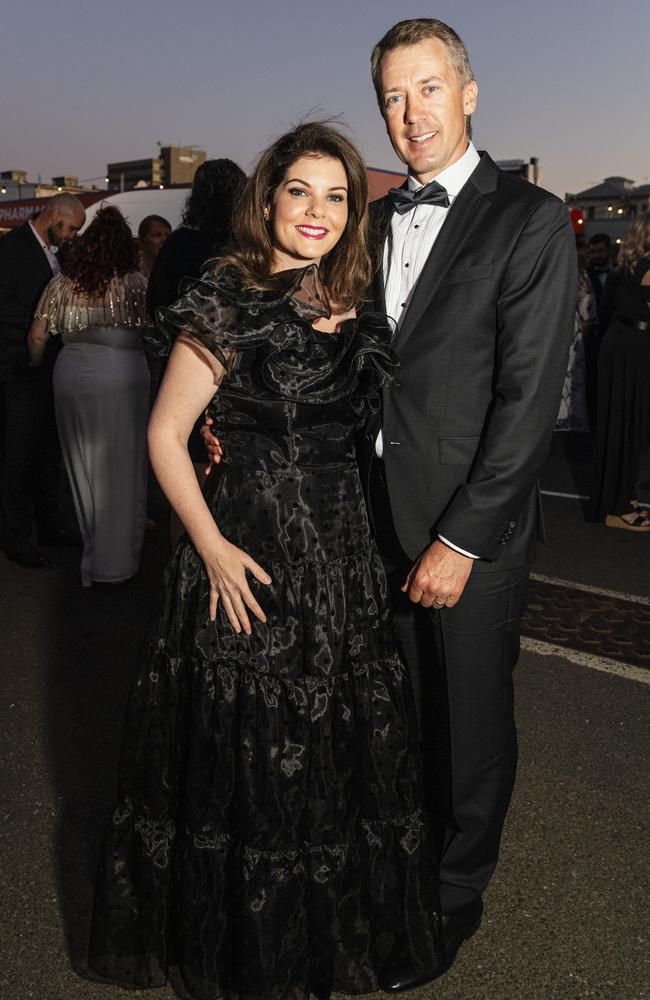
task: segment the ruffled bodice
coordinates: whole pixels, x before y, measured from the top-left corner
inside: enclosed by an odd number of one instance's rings
[[[240,280],[231,273],[202,277],[172,308],[158,310],[158,330],[148,337],[150,350],[165,354],[181,330],[187,332],[209,349],[228,371],[209,409],[225,448],[224,464],[262,465],[266,469],[352,461],[354,430],[370,410],[378,407],[380,390],[390,383],[398,361],[389,344],[391,331],[383,318],[371,314],[343,323],[340,334],[324,333],[312,327],[317,319],[330,316],[330,306],[316,267],[282,273],[282,288],[276,292],[243,289]],[[324,421],[331,426],[326,439],[321,431]]]

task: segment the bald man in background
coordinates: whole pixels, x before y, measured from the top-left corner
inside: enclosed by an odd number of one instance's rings
[[[53,406],[52,371],[56,347],[40,368],[30,368],[26,337],[41,293],[59,269],[57,250],[75,236],[85,222],[85,211],[80,199],[63,192],[48,199],[38,217],[0,238],[0,380],[3,390],[4,432],[1,492],[3,520],[2,545],[8,557],[25,568],[41,568],[50,562],[32,543],[32,511],[38,524],[38,543],[45,547],[65,542],[67,538],[59,523],[58,484],[60,457]]]

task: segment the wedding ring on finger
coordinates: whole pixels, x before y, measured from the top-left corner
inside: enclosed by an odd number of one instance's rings
[[[445,602],[439,603],[433,599],[432,606],[437,609],[441,609],[445,607]]]

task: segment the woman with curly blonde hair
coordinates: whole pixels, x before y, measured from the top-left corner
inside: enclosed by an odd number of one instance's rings
[[[591,519],[597,521],[604,519],[607,526],[638,532],[650,532],[650,508],[636,499],[640,457],[650,442],[650,211],[646,211],[635,220],[622,243],[619,267],[606,289],[604,308],[609,308],[610,319],[600,351],[598,380],[597,419],[594,484],[591,497]]]

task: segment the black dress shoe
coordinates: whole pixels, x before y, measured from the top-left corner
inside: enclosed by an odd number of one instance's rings
[[[50,560],[36,549],[30,542],[20,547],[5,547],[7,557],[12,561],[25,568],[44,568],[50,564]]]
[[[446,971],[453,963],[459,949],[463,942],[470,939],[480,927],[483,913],[483,903],[479,896],[474,904],[465,908],[457,914],[443,915],[442,919],[443,935],[446,960]]]
[[[37,540],[38,544],[44,547],[65,546],[77,546],[81,543],[81,539],[79,535],[62,527],[39,529],[37,536]]]
[[[414,989],[433,981],[446,973],[453,964],[462,943],[472,937],[480,927],[483,909],[481,898],[455,915],[442,915],[444,952],[435,967],[414,969],[400,952],[399,948],[395,949],[378,974],[378,984],[384,992],[396,993]]]

